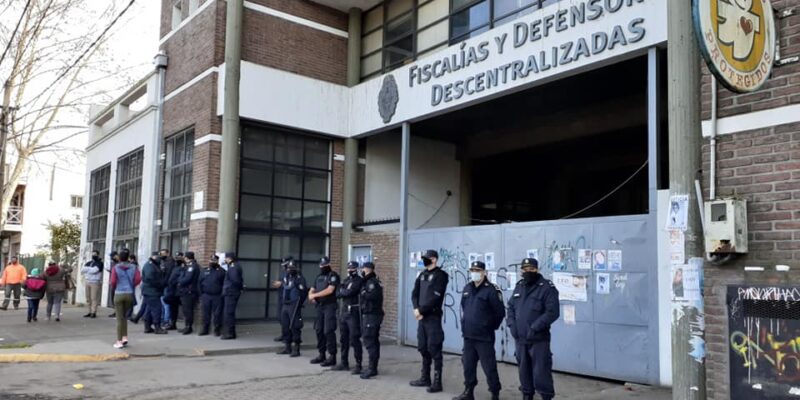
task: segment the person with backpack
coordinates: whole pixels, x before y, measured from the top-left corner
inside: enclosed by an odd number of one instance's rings
[[[45,279],[41,274],[39,268],[34,268],[25,280],[24,297],[26,298],[28,306],[27,315],[27,323],[38,321],[37,318],[40,301],[45,295],[47,283]]]
[[[130,262],[130,251],[124,248],[119,254],[120,261],[112,267],[110,284],[114,294],[117,326],[117,340],[113,346],[118,349],[124,348],[128,344],[127,329],[127,321],[126,314],[133,308],[135,288],[142,282],[141,274],[138,268]]]
[[[45,271],[44,277],[47,283],[46,289],[47,305],[47,321],[51,320],[53,310],[55,309],[55,318],[56,322],[60,322],[61,308],[67,288],[67,273],[65,269],[59,266],[54,262],[50,261]]]

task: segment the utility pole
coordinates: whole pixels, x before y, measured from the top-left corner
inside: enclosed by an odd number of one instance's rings
[[[668,1],[668,84],[669,167],[670,195],[688,195],[688,215],[685,246],[686,256],[690,258],[703,257],[704,250],[699,208],[694,184],[701,167],[700,80],[699,50],[694,33],[691,1]],[[702,302],[680,303],[673,300],[671,318],[673,400],[702,400],[706,398],[705,360],[703,342],[704,317]]]

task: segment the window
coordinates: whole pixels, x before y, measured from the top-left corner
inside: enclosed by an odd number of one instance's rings
[[[557,3],[559,0],[387,0],[365,12],[362,21],[362,39],[361,72],[363,80],[389,71],[425,55],[485,32],[490,29],[530,13],[546,5]]]
[[[88,225],[87,241],[93,243],[93,249],[100,251],[104,253],[106,240],[108,216],[110,177],[111,166],[109,164],[91,172],[89,190],[90,188],[89,198]]]
[[[179,27],[183,19],[181,2],[182,1],[178,0],[174,2],[172,7],[171,22],[171,27],[173,30]]]
[[[75,195],[71,195],[70,198],[70,206],[73,208],[82,208],[83,206],[83,196]]]
[[[174,252],[187,250],[188,243],[190,216],[192,204],[192,166],[194,143],[194,131],[190,129],[172,136],[165,141],[165,161],[163,175],[163,190],[164,196],[162,214],[161,242],[160,247],[170,249]]]
[[[242,155],[240,167],[240,192],[238,246],[237,253],[244,267],[244,280],[249,289],[240,302],[239,312],[246,318],[277,317],[277,291],[268,288],[266,283],[279,278],[281,258],[292,255],[300,264],[307,279],[312,279],[318,272],[318,259],[327,253],[330,221],[331,149],[330,140],[279,129],[245,126],[242,131]]]
[[[120,158],[117,162],[116,199],[114,234],[114,249],[129,248],[134,255],[138,247],[138,241],[140,222],[141,194],[142,184],[143,160],[144,152],[142,148]]]

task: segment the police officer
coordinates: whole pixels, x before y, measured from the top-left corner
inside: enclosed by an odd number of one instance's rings
[[[470,266],[470,282],[466,284],[462,292],[461,305],[461,316],[462,334],[464,342],[463,347],[462,360],[465,383],[465,392],[452,400],[474,400],[474,389],[477,384],[477,364],[480,360],[493,400],[499,399],[499,393],[501,389],[494,346],[495,342],[495,332],[500,326],[505,316],[505,308],[502,291],[487,279],[485,262],[475,261]]]
[[[360,295],[360,308],[362,320],[362,340],[367,351],[369,360],[367,369],[361,373],[361,379],[368,379],[378,375],[377,369],[380,356],[380,351],[379,334],[384,315],[383,304],[383,290],[382,285],[375,273],[375,265],[371,262],[367,262],[362,265],[363,277],[363,283]]]
[[[431,393],[442,392],[442,377],[443,357],[442,350],[444,339],[444,332],[442,327],[443,305],[446,290],[449,280],[449,275],[437,266],[438,254],[435,250],[427,250],[422,257],[425,268],[417,277],[412,294],[412,302],[414,309],[414,315],[418,323],[418,349],[422,357],[421,377],[417,380],[409,382],[412,387],[428,387],[427,391]],[[432,361],[434,365],[434,377],[432,382],[430,375]]]
[[[272,282],[272,288],[278,290],[278,298],[279,296],[277,315],[280,317],[282,314],[282,310],[284,302],[284,289],[283,282],[287,274],[287,266],[289,261],[294,259],[290,256],[282,259],[280,265],[282,269],[278,278],[278,279]],[[281,335],[274,338],[274,342],[284,342],[283,332],[281,332]]]
[[[317,305],[317,319],[315,323],[315,328],[317,339],[317,348],[319,352],[319,356],[311,360],[311,364],[319,364],[323,367],[328,367],[336,365],[336,318],[337,306],[335,293],[340,281],[339,275],[331,269],[329,257],[323,257],[320,262],[320,273],[316,278],[314,287],[310,289],[308,297],[311,302]],[[330,356],[326,359],[326,350]]]
[[[361,375],[362,369],[361,317],[359,299],[363,280],[358,271],[359,263],[351,260],[347,265],[348,276],[343,280],[341,285],[337,288],[336,297],[342,302],[340,311],[339,324],[341,351],[341,360],[340,364],[333,368],[334,371],[345,371],[349,370],[349,349],[352,345],[355,362],[355,366],[351,373],[354,375]]]
[[[163,312],[161,300],[165,284],[164,275],[159,264],[160,260],[157,252],[153,252],[148,260],[143,267],[141,272],[142,280],[142,285],[141,290],[144,303],[140,309],[140,314],[143,314],[145,322],[145,333],[167,334],[167,331],[163,329],[161,325]],[[138,321],[140,315],[137,316],[134,321]]]
[[[553,283],[542,276],[538,271],[538,260],[531,258],[526,258],[521,262],[522,278],[517,284],[508,304],[508,312],[507,325],[516,342],[516,353],[519,369],[519,377],[524,400],[532,400],[534,393],[538,391],[543,400],[551,400],[555,396],[552,374],[552,354],[550,348],[550,325],[559,318],[559,294]]]
[[[185,263],[178,278],[178,294],[180,298],[182,311],[184,316],[185,328],[179,332],[185,335],[189,335],[193,332],[194,312],[198,296],[198,280],[200,272],[200,268],[196,260],[193,252],[187,251],[185,254]]]
[[[203,269],[200,275],[198,283],[202,310],[202,321],[203,325],[199,337],[208,335],[213,316],[214,328],[214,335],[219,337],[221,333],[222,317],[222,291],[226,273],[220,266],[218,256],[212,255],[208,268]]]
[[[235,327],[236,317],[235,313],[239,298],[244,289],[243,276],[242,267],[236,259],[235,253],[227,252],[225,255],[225,261],[228,266],[224,281],[223,289],[224,305],[224,319],[225,333],[220,339],[227,340],[236,339],[237,336]]]
[[[175,256],[173,269],[168,273],[167,280],[167,284],[164,293],[164,302],[166,302],[170,310],[169,315],[170,316],[166,330],[177,330],[178,313],[180,305],[180,297],[178,294],[178,281],[184,265],[184,254],[179,252]]]
[[[286,269],[286,273],[282,280],[281,285],[283,292],[281,314],[282,337],[284,337],[285,349],[277,354],[291,354],[291,357],[300,357],[301,331],[303,326],[302,313],[302,309],[308,294],[308,287],[306,281],[298,269],[296,262],[291,257],[285,259]]]

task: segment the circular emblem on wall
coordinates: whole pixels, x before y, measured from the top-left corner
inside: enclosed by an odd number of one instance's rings
[[[770,76],[775,58],[776,44],[776,26],[772,7],[769,0],[693,0],[694,25],[701,52],[710,70],[726,88],[738,93],[751,92],[760,88]]]
[[[378,101],[379,113],[384,123],[389,123],[396,112],[396,108],[399,101],[399,95],[397,83],[393,75],[388,75],[384,77],[381,89],[379,93]]]

